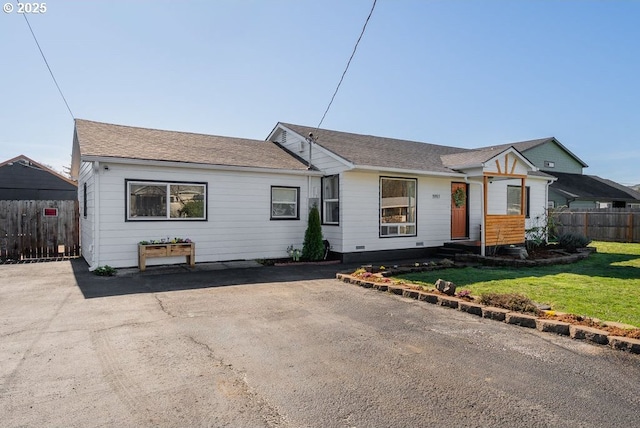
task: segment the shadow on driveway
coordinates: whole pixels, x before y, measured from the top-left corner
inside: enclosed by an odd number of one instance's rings
[[[307,280],[326,279],[335,278],[336,273],[341,272],[352,271],[362,264],[297,265],[283,266],[259,266],[239,268],[204,269],[198,265],[193,269],[183,265],[179,265],[163,267],[150,267],[144,272],[140,272],[136,269],[126,269],[112,277],[102,277],[89,272],[86,262],[82,259],[74,259],[71,263],[78,286],[86,299],[133,294],[199,289],[226,286]]]

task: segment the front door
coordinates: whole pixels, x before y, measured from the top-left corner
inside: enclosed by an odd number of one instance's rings
[[[468,197],[467,193],[468,187],[466,183],[453,182],[451,185],[451,239],[459,239],[468,238],[468,229],[467,231],[468,218],[467,213]]]

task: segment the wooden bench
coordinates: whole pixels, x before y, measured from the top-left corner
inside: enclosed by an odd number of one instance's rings
[[[185,256],[187,264],[192,267],[195,265],[195,243],[192,242],[188,243],[173,243],[151,244],[138,244],[138,264],[140,271],[146,271],[146,259],[149,258]]]

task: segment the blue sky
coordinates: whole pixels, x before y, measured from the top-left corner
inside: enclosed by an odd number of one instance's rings
[[[629,185],[640,184],[640,1],[472,1],[426,1],[378,0],[373,16],[339,92],[325,120],[323,128],[470,148],[554,136],[590,166],[584,171]],[[174,1],[110,1],[48,1],[46,13],[27,16],[75,117],[118,124],[259,139],[265,139],[278,120],[316,127],[321,119],[371,7],[372,0]],[[73,121],[47,70],[23,17],[15,12],[0,14],[1,72],[0,107],[0,161],[22,154],[60,170],[70,163]]]

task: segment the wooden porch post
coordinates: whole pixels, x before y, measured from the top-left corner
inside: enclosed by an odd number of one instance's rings
[[[482,219],[481,242],[481,256],[485,257],[486,253],[486,234],[487,216],[488,210],[487,206],[488,200],[488,181],[489,177],[485,174],[483,177],[482,189],[483,187],[483,210],[482,215],[483,221]]]
[[[526,210],[525,206],[526,202],[526,187],[525,189],[526,180],[523,176],[521,179],[521,208],[520,215],[525,216]]]

